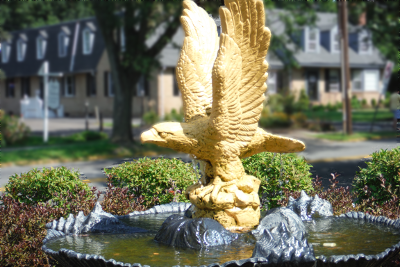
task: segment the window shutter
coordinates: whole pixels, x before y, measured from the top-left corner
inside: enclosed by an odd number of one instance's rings
[[[65,96],[65,77],[63,77],[60,79],[61,87],[61,95],[64,96]]]
[[[341,81],[342,81],[341,77],[342,73],[341,74],[341,69],[339,69],[339,76],[338,74],[339,78],[339,91],[342,92],[342,85]]]
[[[9,83],[10,83],[8,79],[5,80],[5,85],[6,97],[10,97],[10,93],[9,90],[10,92]]]
[[[325,69],[325,92],[329,92],[329,69]]]
[[[75,76],[71,76],[71,85],[72,89],[71,92],[74,97],[75,95]]]
[[[104,95],[107,96],[108,96],[108,73],[106,70],[104,73]]]
[[[89,97],[90,95],[90,73],[87,73],[86,76],[86,96]]]

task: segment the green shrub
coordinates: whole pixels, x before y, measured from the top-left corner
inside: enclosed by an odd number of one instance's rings
[[[328,103],[326,107],[327,110],[331,112],[333,112],[337,110],[337,109],[336,105],[334,105],[330,103]]]
[[[325,108],[322,104],[320,105],[313,105],[312,107],[312,111],[317,112],[326,110],[325,109]]]
[[[291,117],[291,121],[293,122],[294,127],[298,128],[302,128],[307,127],[307,117],[304,113],[300,112],[296,112],[298,113],[294,113]]]
[[[358,203],[364,199],[375,198],[377,202],[381,204],[392,199],[395,196],[400,196],[400,146],[391,150],[381,150],[372,154],[372,158],[370,162],[367,162],[367,168],[362,168],[357,172],[354,180],[353,189],[358,195]]]
[[[270,209],[278,206],[278,201],[284,198],[283,189],[289,190],[291,192],[299,191],[303,190],[309,193],[313,190],[311,174],[309,170],[311,166],[302,158],[298,157],[294,154],[280,154],[280,155],[269,152],[264,152],[252,156],[248,158],[242,159],[243,166],[247,174],[252,175],[261,180],[259,194],[262,201],[263,208],[267,208]],[[281,156],[282,158],[282,166],[281,163]]]
[[[146,112],[143,116],[143,121],[148,125],[152,125],[158,122],[159,120],[159,118],[156,112],[154,111],[148,111],[150,112]]]
[[[262,116],[259,121],[259,125],[264,128],[272,128],[279,127],[277,128],[284,127],[289,127],[290,125],[290,120],[288,115],[282,112],[274,112],[269,116]]]
[[[274,94],[268,96],[267,104],[273,113],[274,112],[282,112],[284,111],[283,102],[283,96],[279,94]]]
[[[360,102],[355,95],[353,95],[351,101],[351,105],[352,109],[359,109],[361,108],[361,104]]]
[[[366,99],[363,98],[361,101],[361,104],[362,108],[366,108],[367,107],[367,103]]]
[[[341,101],[337,101],[336,106],[337,111],[339,108],[340,110],[343,109],[343,103]]]
[[[80,191],[85,190],[86,192],[84,200],[89,200],[94,198],[93,192],[91,192],[89,186],[81,181],[79,177],[79,172],[70,170],[65,167],[58,167],[49,169],[43,168],[43,170],[37,170],[36,168],[26,173],[21,173],[21,175],[15,174],[10,177],[8,182],[5,187],[6,193],[21,202],[29,204],[34,203],[42,203],[51,200],[52,204],[57,207],[65,204],[66,201],[70,201],[66,197],[70,195],[75,198]]]
[[[182,108],[179,113],[175,110],[177,109],[172,109],[171,112],[166,114],[164,118],[164,121],[170,121],[183,122],[184,116]]]
[[[308,96],[307,95],[305,91],[305,89],[301,89],[298,101],[295,103],[296,111],[300,112],[303,111],[307,111],[309,109],[309,105],[310,101]]]
[[[30,131],[29,127],[24,124],[19,122],[18,118],[13,116],[9,116],[5,114],[4,110],[0,110],[1,134],[1,144],[4,148],[4,146],[22,142],[26,140],[29,135]]]
[[[129,192],[139,197],[143,195],[144,199],[143,205],[149,207],[158,204],[163,204],[168,203],[174,200],[184,202],[188,202],[184,195],[184,190],[190,185],[194,184],[198,179],[198,173],[193,169],[192,165],[183,162],[177,159],[169,159],[161,158],[153,160],[148,158],[142,158],[140,159],[124,163],[111,169],[105,170],[106,174],[110,177],[113,185],[117,187],[129,187]],[[159,199],[157,201],[153,200],[155,196]]]
[[[371,99],[371,105],[372,107],[376,107],[377,101],[376,103],[376,99],[372,98],[374,99]]]
[[[89,141],[104,140],[108,139],[108,135],[107,134],[103,132],[91,131],[82,131],[84,132],[77,133],[67,137],[67,139],[71,140],[72,141]]]

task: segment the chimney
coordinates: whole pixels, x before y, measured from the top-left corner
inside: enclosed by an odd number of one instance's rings
[[[364,12],[360,14],[358,22],[358,26],[365,26],[366,24],[366,19],[367,21],[366,16],[366,11],[364,11]]]

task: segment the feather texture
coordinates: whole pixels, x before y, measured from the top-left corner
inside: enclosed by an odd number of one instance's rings
[[[211,72],[218,48],[218,37],[217,28],[215,23],[202,8],[198,7],[193,1],[183,1],[183,13],[180,19],[185,33],[184,43],[181,52],[176,69],[176,78],[178,82],[178,86],[182,94],[183,102],[183,106],[185,117],[185,121],[189,122],[197,118],[207,116],[206,109],[211,106],[212,98],[212,89]]]

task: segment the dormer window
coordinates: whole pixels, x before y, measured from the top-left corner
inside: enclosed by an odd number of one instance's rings
[[[37,59],[42,59],[44,58],[45,50],[46,52],[47,40],[41,35],[39,35],[36,39],[36,51]]]
[[[17,42],[17,60],[21,62],[22,61],[23,61],[25,57],[27,44],[26,45],[26,40],[23,40],[25,39],[21,37]]]
[[[83,47],[83,54],[87,55],[90,54],[91,54],[93,48],[94,38],[94,32],[88,27],[84,29],[82,33],[83,37],[82,36],[83,43],[82,41]]]
[[[305,32],[306,40],[305,45],[306,43],[305,50],[307,52],[319,52],[319,45],[318,45],[320,41],[319,40],[319,30],[315,28],[311,28],[307,27],[306,29],[305,27]]]
[[[58,53],[59,57],[65,57],[67,54],[67,52],[69,44],[69,36],[64,32],[60,32],[58,36]]]
[[[11,47],[10,43],[6,42],[2,42],[1,45],[1,53],[2,63],[6,63],[8,62],[10,53]]]
[[[340,51],[340,35],[337,27],[336,27],[331,30],[331,48],[331,52],[335,53],[339,53]]]
[[[360,31],[358,35],[358,50],[360,54],[370,54],[372,51],[372,45],[371,38],[370,34],[366,31]]]

